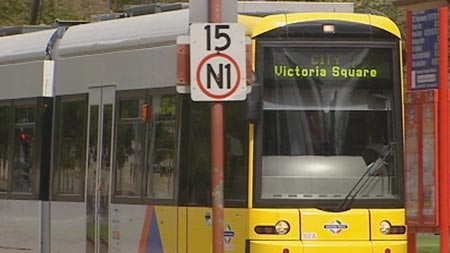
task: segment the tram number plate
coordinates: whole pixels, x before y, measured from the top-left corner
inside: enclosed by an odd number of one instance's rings
[[[304,232],[306,233],[302,233],[302,240],[316,240],[317,238],[317,234],[313,232]]]

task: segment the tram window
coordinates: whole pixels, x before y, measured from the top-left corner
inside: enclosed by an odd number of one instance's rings
[[[58,128],[57,160],[55,168],[55,177],[54,188],[57,192],[58,195],[82,195],[84,188],[84,178],[86,135],[87,104],[86,99],[75,98],[75,99],[58,100],[57,122],[59,129]]]
[[[97,139],[98,141],[99,105],[90,105],[89,124],[89,138],[87,154],[87,160],[86,197],[86,209],[88,213],[94,212],[91,210],[95,210],[95,193],[97,169],[97,163],[98,159],[97,155],[98,147]],[[95,218],[89,218],[88,224],[93,224]]]
[[[15,123],[18,124],[33,124],[35,121],[35,115],[34,108],[32,107],[27,107],[21,108],[23,107],[17,107],[15,111]]]
[[[336,47],[330,44],[330,47],[279,47],[267,48],[264,55],[263,110],[261,188],[261,199],[319,199],[337,200],[347,198],[349,193],[358,190],[354,198],[365,201],[376,201],[380,199],[399,199],[401,191],[399,173],[401,169],[400,159],[401,135],[394,131],[398,106],[394,98],[396,88],[393,68],[392,49],[377,47]],[[316,74],[295,77],[280,70],[287,66],[299,66],[303,69],[312,68],[315,56],[328,54],[340,59],[335,65],[316,65]],[[360,69],[361,74],[370,71],[370,77],[362,75],[348,76],[347,68]]]
[[[32,187],[31,183],[34,174],[36,174],[35,167],[36,166],[33,162],[34,136],[34,108],[30,107],[19,107],[15,109],[15,121],[13,141],[13,158],[12,181],[12,192],[19,193],[31,193]]]
[[[211,205],[211,146],[210,104],[191,102],[189,98],[183,99],[183,107],[180,146],[180,203],[192,206],[207,206]],[[224,107],[224,198],[225,206],[245,206],[247,193],[247,148],[248,130],[244,115],[243,103],[233,103],[229,102]]]
[[[147,163],[147,173],[146,196],[155,199],[172,199],[174,196],[174,188],[175,180],[174,171],[175,167],[176,119],[175,115],[176,107],[176,97],[172,95],[168,95],[166,96],[156,96],[152,97],[152,102],[154,117],[152,125],[149,129],[148,137],[149,141],[149,151]]]
[[[1,121],[0,128],[0,192],[8,192],[9,170],[9,162],[8,157],[10,145],[9,146],[10,126],[10,107],[6,106],[0,106],[0,123]]]
[[[243,103],[227,103],[224,116],[224,132],[225,136],[224,143],[225,143],[224,150],[224,199],[227,204],[240,205],[245,203],[247,192],[247,145],[248,133],[245,118],[245,110],[243,110]]]
[[[180,203],[192,206],[204,206],[211,205],[211,153],[210,142],[211,138],[210,121],[210,104],[204,103],[195,103],[191,101],[189,97],[184,97],[182,107],[180,150],[180,199]]]
[[[144,99],[128,99],[119,99],[118,106],[118,117],[116,146],[115,165],[115,184],[114,195],[120,197],[141,197],[142,174],[144,147],[145,143],[142,137],[144,134],[144,126],[140,118],[140,108],[144,103]]]
[[[101,169],[99,172],[97,169],[97,173],[100,173],[100,177],[99,186],[103,189],[110,189],[110,183],[111,161],[111,153],[112,143],[111,139],[112,131],[113,109],[113,104],[104,104],[103,107],[103,116],[102,114],[103,120],[102,124],[101,149],[101,155],[99,158],[101,162]],[[101,190],[99,198],[101,203],[102,201],[102,206],[106,206],[106,203],[110,201],[109,198],[110,195],[109,190]]]

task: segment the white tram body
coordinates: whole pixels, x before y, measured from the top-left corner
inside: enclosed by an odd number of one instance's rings
[[[188,9],[183,10],[109,21],[71,27],[64,35],[60,42],[55,60],[55,83],[59,84],[55,88],[55,96],[101,92],[103,101],[91,101],[88,103],[114,103],[116,91],[129,90],[159,89],[168,88],[170,93],[174,93],[176,81],[176,40],[177,36],[188,33]],[[52,216],[51,223],[52,252],[83,252],[86,247],[86,202],[53,201],[51,209]],[[110,240],[111,252],[138,252],[138,248],[147,208],[142,205],[110,204],[111,210],[109,219],[111,230],[120,226],[120,244],[117,236]],[[176,216],[172,216],[172,222],[176,223]],[[72,235],[67,237],[67,231]]]
[[[38,32],[7,37],[0,39],[0,74],[2,78],[0,88],[0,106],[10,106],[13,100],[17,108],[29,103],[36,104],[31,99],[39,97],[49,98],[53,97],[53,70],[54,62],[49,60],[50,56],[48,50],[55,41],[56,28]],[[48,198],[39,195],[39,190],[31,194],[31,189],[21,189],[20,184],[25,182],[20,180],[10,171],[13,166],[9,167],[11,159],[7,159],[11,154],[11,146],[8,150],[9,134],[5,134],[5,128],[11,126],[12,122],[5,121],[3,117],[0,121],[3,126],[2,137],[2,149],[0,171],[0,196],[4,195],[0,200],[0,252],[18,252],[22,251],[41,252],[41,242],[48,240],[43,231],[48,230],[48,221],[49,205]],[[19,164],[23,157],[19,154],[24,151],[16,148],[15,164]],[[35,164],[33,174],[37,177],[37,171],[49,169]],[[16,122],[12,128],[17,129],[27,122]],[[16,187],[11,186],[8,182],[9,178],[17,183]],[[34,190],[39,186],[33,185]]]

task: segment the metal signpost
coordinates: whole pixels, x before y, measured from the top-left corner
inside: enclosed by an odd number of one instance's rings
[[[223,253],[224,250],[223,245],[224,227],[223,218],[223,182],[224,152],[223,129],[223,104],[220,102],[213,102],[211,109],[211,127],[212,167],[212,184],[213,234],[213,253]],[[220,55],[220,49],[228,50],[232,42],[224,26],[215,26],[214,32],[207,28],[207,39],[210,43],[206,42],[207,50],[212,48],[212,37],[219,41],[225,40],[223,46],[215,45],[214,47]],[[210,13],[209,18],[211,23],[222,23],[222,0],[210,0]],[[240,83],[240,76],[236,74],[235,80],[231,80],[231,69],[235,68],[235,72],[240,68],[234,65],[228,69],[227,83],[235,82]],[[225,77],[219,74],[216,80],[223,85]],[[232,87],[239,86],[238,84],[229,85],[226,92],[219,94],[229,94]],[[207,78],[214,73],[206,71]],[[242,46],[245,53],[245,42]],[[224,64],[231,64],[225,60]],[[197,76],[204,76],[201,72]],[[226,59],[231,62],[231,57]],[[199,66],[200,70],[202,70],[202,66]],[[196,84],[191,83],[191,87]],[[246,72],[243,70],[242,75]],[[209,85],[207,80],[206,85]],[[211,29],[213,26],[209,26]]]
[[[440,253],[449,253],[449,237],[450,233],[449,228],[450,223],[449,218],[450,213],[449,210],[449,163],[450,163],[448,154],[450,150],[449,133],[449,108],[448,103],[449,99],[448,90],[449,92],[448,67],[448,58],[449,54],[448,43],[449,34],[448,27],[448,7],[442,7],[439,11],[439,60],[439,65],[441,69],[438,76],[439,81],[439,85],[438,87],[440,95],[439,114],[439,131],[441,143],[440,142],[441,151],[439,155],[440,178],[439,191],[439,211],[440,245]]]
[[[211,175],[213,242],[213,253],[224,253],[224,193],[223,186],[224,162],[223,101],[234,101],[245,100],[247,91],[246,66],[246,46],[245,27],[236,23],[237,19],[237,1],[228,2],[225,8],[222,8],[222,0],[197,0],[189,2],[191,23],[189,36],[181,36],[177,39],[178,61],[177,79],[178,79],[177,91],[181,93],[190,93],[192,101],[200,101],[211,102],[211,148],[212,170]],[[186,66],[191,66],[188,71]],[[207,5],[209,9],[203,9]],[[222,23],[225,19],[228,23]]]

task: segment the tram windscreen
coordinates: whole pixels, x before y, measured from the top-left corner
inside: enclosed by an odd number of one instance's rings
[[[398,177],[394,160],[395,151],[394,115],[393,111],[394,87],[393,66],[393,48],[379,47],[269,47],[264,50],[263,95],[263,132],[261,198],[266,199],[288,198],[293,199],[344,199],[362,177],[368,178],[355,197],[368,199],[393,198],[398,197],[399,186],[395,187]]]

